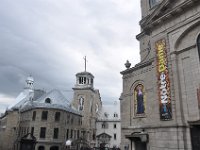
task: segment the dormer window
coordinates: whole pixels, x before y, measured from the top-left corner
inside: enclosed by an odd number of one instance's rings
[[[114,113],[114,118],[118,118],[118,114],[116,113]]]
[[[51,103],[51,99],[50,98],[46,98],[45,101],[45,103]]]
[[[161,0],[149,0],[150,8],[151,8],[157,5]]]

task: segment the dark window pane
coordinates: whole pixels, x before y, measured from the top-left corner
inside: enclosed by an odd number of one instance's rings
[[[45,150],[44,146],[40,146],[39,145],[38,150]]]
[[[32,127],[31,130],[31,135],[34,135],[34,127]]]
[[[56,139],[58,138],[59,130],[58,128],[54,128],[54,133],[53,138]]]
[[[42,114],[42,120],[47,120],[48,115],[48,111],[43,111]]]
[[[71,128],[71,138],[73,138],[73,130]]]
[[[60,121],[60,112],[56,112],[55,115],[55,121]]]
[[[45,101],[45,103],[51,103],[51,99],[50,98],[46,98]]]
[[[114,134],[114,140],[116,140],[116,134]]]
[[[78,129],[77,134],[77,138],[79,138],[80,132]]]
[[[36,111],[33,111],[32,120],[34,121],[36,117]]]
[[[46,128],[45,127],[41,127],[40,130],[40,138],[45,138],[46,134]]]
[[[69,139],[69,129],[67,129],[66,138],[67,139]]]

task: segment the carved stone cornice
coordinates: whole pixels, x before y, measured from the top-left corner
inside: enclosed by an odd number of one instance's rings
[[[154,58],[147,61],[143,62],[141,62],[139,63],[134,66],[135,67],[129,68],[121,72],[119,72],[123,75],[125,75],[137,70],[138,70],[145,67],[152,65],[152,64],[154,60]]]
[[[189,0],[185,1],[172,9],[169,8],[172,4],[176,2],[177,1],[169,0],[164,0],[164,1],[160,3],[154,11],[149,15],[144,18],[140,21],[140,24],[145,34],[149,34],[151,32],[152,28],[161,24],[166,20],[168,20],[183,13],[188,7],[194,6],[198,4],[200,4],[200,1],[198,0]],[[140,34],[136,37],[139,38]]]

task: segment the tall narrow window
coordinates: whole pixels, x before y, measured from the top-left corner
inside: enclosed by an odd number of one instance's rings
[[[116,133],[114,133],[114,140],[118,139],[117,138]]]
[[[73,130],[71,128],[71,138],[73,138]]]
[[[40,130],[40,138],[45,138],[46,136],[46,127],[41,127]]]
[[[80,132],[78,129],[77,134],[77,138],[79,138]]]
[[[105,124],[102,124],[102,129],[105,128]]]
[[[32,127],[31,130],[31,135],[34,135],[34,127]]]
[[[134,106],[135,111],[135,115],[138,116],[144,116],[145,112],[145,93],[144,86],[141,84],[139,84],[135,87],[134,92],[134,100],[135,98],[134,104],[135,108]]]
[[[69,139],[69,129],[67,129],[66,136],[66,140]]]
[[[54,139],[58,139],[59,129],[58,128],[54,128],[54,133],[53,137]]]
[[[198,51],[199,61],[200,59],[200,34],[197,39],[197,43]]]
[[[33,111],[32,120],[35,121],[36,117],[36,111]]]
[[[70,114],[67,114],[67,124],[69,124],[70,120]]]
[[[43,111],[42,114],[42,120],[47,120],[48,115],[48,111]]]
[[[115,125],[114,123],[114,129],[118,128],[117,127],[116,123]]]
[[[56,112],[55,115],[55,121],[60,121],[60,112]]]

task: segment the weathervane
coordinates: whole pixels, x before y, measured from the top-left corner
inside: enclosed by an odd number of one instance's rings
[[[84,59],[85,65],[85,73],[86,71],[86,65],[87,61],[86,56],[82,59]]]

